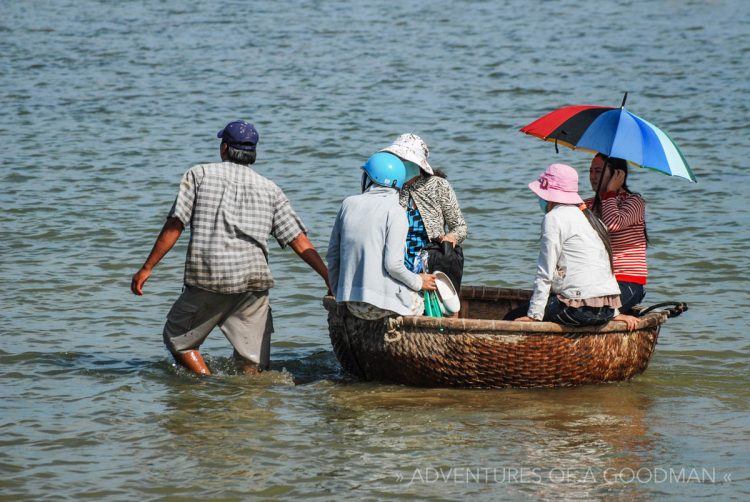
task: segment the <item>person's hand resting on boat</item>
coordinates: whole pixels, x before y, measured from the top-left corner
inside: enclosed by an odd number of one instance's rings
[[[524,316],[522,317],[521,317],[514,319],[514,322],[539,322],[539,321],[528,316]]]
[[[621,321],[626,323],[628,331],[633,331],[638,325],[639,319],[633,316],[628,315],[624,314],[619,314],[612,319],[614,321]]]
[[[435,275],[431,274],[420,273],[419,275],[422,280],[422,290],[433,291],[437,290]]]

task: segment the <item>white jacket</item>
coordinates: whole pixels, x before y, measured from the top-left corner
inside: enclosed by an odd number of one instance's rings
[[[542,234],[534,290],[527,315],[535,319],[542,319],[550,293],[559,294],[566,298],[579,300],[620,294],[620,289],[612,272],[607,252],[603,242],[582,211],[576,205],[555,205],[545,216],[542,222]]]

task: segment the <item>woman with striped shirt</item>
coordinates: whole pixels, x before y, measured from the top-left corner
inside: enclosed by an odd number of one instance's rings
[[[628,314],[633,306],[639,304],[645,295],[645,288],[648,273],[646,259],[646,249],[648,242],[645,220],[645,202],[640,195],[631,191],[627,185],[628,166],[625,160],[598,153],[592,160],[590,167],[589,180],[596,195],[584,201],[603,222],[609,231],[615,277],[620,287],[622,306],[620,312]]]

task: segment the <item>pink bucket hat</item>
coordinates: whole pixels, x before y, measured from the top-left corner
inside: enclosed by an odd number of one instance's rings
[[[540,197],[545,200],[565,204],[580,204],[584,202],[578,193],[578,175],[574,168],[564,164],[551,164],[539,178],[528,185],[531,190]]]
[[[412,162],[430,175],[434,174],[433,170],[427,160],[429,153],[428,145],[418,136],[412,133],[401,134],[390,146],[379,151],[383,152],[389,152],[399,157],[404,160]]]

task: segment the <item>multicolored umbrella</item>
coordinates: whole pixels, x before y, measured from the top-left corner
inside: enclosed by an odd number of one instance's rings
[[[547,114],[520,129],[524,133],[574,149],[579,149],[614,157],[622,158],[634,165],[697,182],[695,177],[680,150],[671,138],[659,128],[625,109],[626,93],[620,108],[586,105],[563,107]]]

